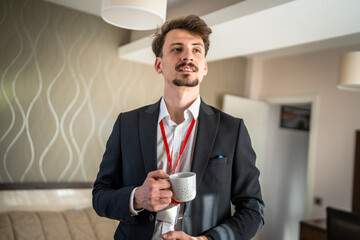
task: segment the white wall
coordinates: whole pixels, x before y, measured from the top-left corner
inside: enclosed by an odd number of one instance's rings
[[[280,111],[280,105],[271,105],[269,113],[269,126],[267,134],[267,145],[265,165],[262,173],[263,177],[262,186],[263,197],[266,205],[265,212],[265,225],[262,231],[258,235],[257,239],[266,240],[297,240],[299,235],[299,221],[304,218],[305,208],[306,181],[307,167],[307,157],[309,137],[309,133],[306,131],[287,129],[279,127]]]
[[[322,197],[323,201],[323,206],[311,205],[309,210],[310,214],[308,217],[313,218],[325,217],[325,207],[330,205],[336,207],[351,210],[353,176],[355,133],[356,129],[360,129],[360,92],[351,92],[339,90],[336,87],[339,61],[339,57],[345,52],[358,50],[360,46],[358,46],[324,51],[300,55],[290,56],[272,59],[266,59],[261,61],[262,67],[262,74],[260,96],[261,99],[265,99],[278,96],[293,96],[314,95],[318,97],[318,119],[317,128],[312,130],[316,133],[314,160],[315,158],[313,177],[312,187],[310,188],[312,196]]]

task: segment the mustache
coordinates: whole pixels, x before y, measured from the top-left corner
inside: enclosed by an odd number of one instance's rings
[[[189,63],[183,62],[176,66],[176,70],[179,71],[180,69],[181,68],[187,66],[191,67],[192,68],[196,71],[198,71],[198,67],[194,64],[190,62]]]

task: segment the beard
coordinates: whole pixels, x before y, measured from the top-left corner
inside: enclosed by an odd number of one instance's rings
[[[189,80],[188,76],[184,76],[184,78],[182,79],[176,78],[173,80],[173,84],[176,86],[183,87],[194,87],[198,85],[199,84],[199,80],[197,78],[191,81],[192,80]],[[186,75],[188,75],[187,73]]]
[[[176,77],[173,81],[173,83],[175,86],[184,87],[194,87],[198,85],[199,85],[199,79],[197,78],[193,80],[190,80],[190,74],[183,74],[181,79],[177,78]],[[190,68],[194,69],[194,72],[197,72],[198,70],[197,66],[190,62],[191,63],[182,63],[177,66],[176,65],[176,70],[180,70],[180,68],[187,66],[192,67]]]

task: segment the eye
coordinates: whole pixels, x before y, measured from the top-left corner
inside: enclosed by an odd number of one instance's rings
[[[193,50],[195,51],[193,52],[200,53],[201,53],[201,49],[197,48]]]
[[[171,52],[178,53],[176,52],[180,52],[183,50],[180,48],[175,48],[171,49]]]

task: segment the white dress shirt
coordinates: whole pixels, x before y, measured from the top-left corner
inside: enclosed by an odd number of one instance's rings
[[[184,121],[178,125],[172,121],[168,112],[164,99],[162,97],[160,104],[160,108],[157,131],[157,168],[162,170],[170,175],[171,171],[170,164],[169,164],[159,122],[162,120],[171,156],[173,168],[175,168],[178,157],[183,143],[193,118],[195,121],[195,125],[191,132],[187,143],[177,166],[174,172],[187,172],[191,171],[191,167],[196,135],[197,129],[198,119],[200,104],[200,97],[198,97],[189,108],[184,111]],[[184,208],[184,204],[180,204],[173,207],[178,208],[179,213],[177,223],[170,223],[156,220],[152,240],[157,240],[161,239],[161,234],[175,230],[181,230],[182,218]],[[136,189],[134,189],[131,196],[130,209],[133,215],[137,215],[138,211],[133,208],[133,204],[134,194]]]

